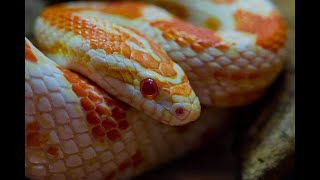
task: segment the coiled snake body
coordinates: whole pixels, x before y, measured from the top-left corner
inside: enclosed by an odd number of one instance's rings
[[[181,155],[197,145],[201,137],[224,113],[216,110],[210,106],[228,107],[248,104],[259,98],[282,70],[285,54],[286,28],[281,16],[269,1],[253,0],[247,1],[219,0],[194,2],[188,0],[172,1],[159,1],[155,3],[168,7],[178,7],[179,15],[194,24],[180,20],[163,9],[152,5],[128,2],[120,3],[74,2],[56,5],[45,9],[36,21],[35,28],[35,48],[27,38],[25,42],[26,55],[25,91],[26,157],[26,176],[36,179],[83,179],[124,178],[136,175],[160,163]],[[185,125],[195,120],[182,130],[175,125]],[[206,106],[201,113],[200,103]]]

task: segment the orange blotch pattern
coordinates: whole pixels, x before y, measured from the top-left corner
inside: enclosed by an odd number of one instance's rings
[[[213,0],[211,1],[217,4],[231,4],[235,2],[235,0]]]
[[[173,40],[181,46],[184,47],[189,46],[194,50],[197,52],[201,52],[206,48],[211,47],[216,48],[221,50],[225,50],[226,46],[221,43],[221,38],[216,35],[211,31],[207,29],[197,27],[191,24],[183,22],[183,21],[176,19],[174,19],[170,21],[160,21],[152,22],[151,25],[160,29],[162,32],[163,37],[168,40]]]
[[[121,109],[116,107],[114,109],[113,107],[112,113],[112,117],[113,117],[117,120],[119,120],[125,118],[126,116],[125,112]]]
[[[40,133],[38,132],[27,132],[26,139],[26,143],[27,147],[40,148],[43,143],[42,137]]]
[[[117,52],[113,47],[120,43],[112,42],[115,40],[118,40],[122,38],[127,39],[134,42],[138,45],[142,44],[136,39],[131,37],[127,34],[123,33],[121,36],[117,35],[111,35],[108,33],[85,21],[80,19],[80,17],[72,15],[72,11],[67,8],[59,7],[62,9],[56,8],[51,8],[46,10],[42,15],[45,21],[46,21],[52,25],[59,26],[63,29],[63,27],[68,26],[72,26],[71,30],[76,34],[82,35],[86,39],[90,39],[90,43],[92,47],[97,48],[112,48],[116,54]],[[150,46],[154,53],[160,52],[157,55],[162,59],[161,63],[155,60],[148,54],[144,54],[140,52],[133,50],[131,51],[128,46],[127,48],[125,43],[121,43],[120,50],[126,49],[130,50],[130,58],[145,67],[151,69],[156,72],[164,76],[169,77],[174,77],[177,73],[173,67],[173,63],[161,49],[161,48],[154,43],[153,43],[148,39]],[[136,72],[134,71],[130,71],[113,67],[109,67],[106,69],[102,69],[101,72],[105,72],[107,76],[109,76],[128,83],[132,83],[129,76],[134,76]],[[53,47],[42,47],[41,50],[43,51],[58,52],[68,52],[67,47],[66,47],[57,41]],[[171,83],[166,82],[162,82],[156,79],[155,79],[157,84],[159,88],[164,90],[176,85]],[[205,42],[200,41],[191,45],[196,49],[202,50],[204,46],[208,46],[209,44]],[[81,96],[81,93],[84,93],[82,89],[78,87],[74,87],[74,91]],[[181,84],[188,82],[189,83],[188,79],[184,77],[182,79]],[[192,92],[191,86],[182,93],[187,94],[184,92]],[[139,35],[140,33],[132,29],[132,31]],[[62,23],[64,25],[58,25]],[[219,47],[223,47],[221,44]],[[89,95],[89,100],[91,97]]]
[[[59,155],[58,152],[58,148],[54,147],[55,146],[51,146],[47,149],[47,153],[52,156],[54,156],[54,157]]]
[[[125,27],[142,38],[147,40],[152,50],[161,60],[161,62],[159,62],[152,57],[149,53],[138,51],[132,48],[125,43],[130,41],[134,43],[142,48],[144,48],[142,44],[139,40],[133,37],[129,34],[122,31],[118,28],[114,26],[112,27],[114,31],[117,31],[117,33],[107,32],[104,30],[99,28],[95,25],[73,14],[75,12],[83,10],[90,10],[90,7],[75,8],[69,7],[58,6],[54,6],[45,10],[41,15],[44,21],[49,23],[50,25],[67,32],[72,32],[76,35],[81,35],[85,39],[90,41],[91,49],[103,49],[106,53],[113,54],[121,54],[129,59],[138,63],[145,68],[151,69],[160,74],[167,77],[172,77],[176,75],[176,73],[173,67],[173,63],[161,49],[161,48],[145,36],[137,31],[129,27]],[[100,8],[96,8],[93,10],[100,10],[107,11],[108,6],[103,6]],[[117,6],[113,5],[110,9]],[[115,12],[116,8],[113,8]],[[123,9],[125,6],[123,4]]]
[[[178,85],[171,88],[170,89],[170,95],[174,95],[187,96],[192,92],[192,89],[189,83],[183,83],[185,84]]]
[[[79,96],[87,96],[87,92],[85,91],[83,87],[82,88],[79,84],[75,84],[72,86],[72,90]],[[69,79],[68,79],[69,81],[71,80]]]
[[[33,132],[41,130],[40,129],[39,124],[36,122],[31,122],[26,124],[26,129],[25,127],[26,131],[33,131]]]
[[[111,113],[110,110],[106,107],[99,104],[98,106],[97,104],[95,111],[96,109],[96,112],[100,115],[109,115],[110,117]]]
[[[27,42],[25,40],[25,59],[32,62],[37,62],[37,60],[31,49],[31,48]]]
[[[85,110],[87,111],[92,110],[96,107],[95,106],[91,100],[89,98],[85,97],[86,98],[81,98],[80,102],[82,106],[84,109]],[[77,93],[76,94],[79,96]]]
[[[105,135],[106,134],[104,129],[100,126],[94,126],[96,127],[92,128],[92,134],[94,138],[99,139],[103,139]]]
[[[109,2],[111,3],[107,3],[104,5],[92,6],[92,5],[73,7],[69,6],[69,7],[62,5],[64,4],[59,4],[54,6],[55,8],[59,8],[60,10],[77,11],[82,11],[86,10],[99,11],[103,13],[112,14],[125,17],[129,19],[133,19],[141,17],[142,15],[141,13],[143,8],[145,7],[145,4],[141,3],[136,3],[128,2],[124,3],[120,2]]]
[[[130,19],[138,18],[142,16],[141,11],[142,13],[142,9],[146,6],[144,4],[140,3],[136,3],[128,2],[124,3],[118,2],[113,2],[106,5],[107,6],[102,6],[97,9],[103,12],[110,14],[114,14],[118,15],[123,16]]]
[[[129,126],[128,121],[124,120],[121,120],[118,125],[119,127],[119,129],[124,130],[128,128]]]
[[[26,122],[25,125],[26,137],[25,135],[26,140],[25,138],[26,147],[31,148],[38,148],[42,147],[42,145],[46,142],[48,138],[47,138],[46,134],[41,133],[40,131],[40,127],[37,121],[33,121],[35,122]]]
[[[102,126],[107,130],[109,130],[113,128],[116,128],[117,126],[116,122],[113,121],[107,118],[105,119],[107,120],[102,121]]]
[[[88,95],[88,98],[93,101],[102,102],[103,102],[103,98],[101,97],[97,94],[90,91]]]
[[[114,100],[100,89],[93,86],[93,83],[88,80],[86,80],[80,76],[73,73],[63,68],[58,68],[63,72],[64,76],[70,83],[74,92],[80,99],[80,103],[82,107],[86,114],[86,119],[89,127],[91,127],[91,133],[94,138],[100,142],[104,142],[104,139],[107,138],[111,141],[115,141],[119,140],[122,136],[120,131],[128,129],[130,125],[126,119],[126,110],[128,107],[120,102]]]
[[[59,158],[63,157],[63,154],[60,148],[56,145],[51,145],[47,148],[46,152],[47,150],[48,157],[55,159],[59,159]]]
[[[283,48],[287,39],[287,28],[285,23],[283,19],[280,15],[273,11],[268,17],[265,17],[242,10],[237,10],[234,14],[236,25],[236,30],[246,32],[252,33],[257,35],[257,39],[256,43],[264,48],[274,52],[277,52],[281,48]]]
[[[111,141],[115,141],[121,138],[121,135],[119,131],[115,129],[110,130],[108,133],[107,131],[107,136]]]
[[[96,112],[94,111],[92,111],[86,114],[88,115],[86,117],[89,124],[94,125],[100,124],[100,118]]]

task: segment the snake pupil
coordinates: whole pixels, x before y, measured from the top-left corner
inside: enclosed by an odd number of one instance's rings
[[[147,79],[143,79],[140,84],[140,90],[142,94],[145,98],[151,99],[155,98],[158,94],[158,87],[156,83],[153,79],[149,78],[145,78]]]

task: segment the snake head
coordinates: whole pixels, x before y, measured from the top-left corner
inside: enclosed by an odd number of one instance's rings
[[[41,16],[37,19],[35,29],[35,36],[39,49],[58,64],[65,67],[82,74],[96,83],[111,95],[143,112],[154,119],[169,125],[183,125],[195,120],[199,117],[201,108],[197,97],[191,87],[188,78],[182,69],[170,59],[161,47],[143,34],[136,30],[127,26],[109,22],[106,18],[101,18],[97,15],[93,15],[88,12],[89,7],[80,5],[74,6],[69,4],[68,6],[60,5],[49,7],[42,12]]]
[[[136,81],[139,86],[139,90],[134,94],[133,101],[136,101],[137,104],[141,103],[140,107],[142,108],[144,112],[150,112],[152,117],[159,120],[164,123],[172,125],[182,125],[197,119],[200,113],[200,103],[197,97],[193,91],[186,76],[182,70],[178,65],[173,63],[172,66],[177,73],[172,79],[172,77],[160,76],[153,72],[141,71],[139,75],[140,80]]]
[[[91,79],[103,79],[103,83],[97,83],[101,86],[107,85],[103,88],[116,97],[146,114],[152,118],[166,124],[173,125],[183,125],[195,120],[199,117],[201,109],[199,99],[195,94],[185,73],[179,65],[175,63],[165,54],[163,50],[146,37],[141,37],[137,36],[139,33],[135,31],[137,39],[130,38],[125,41],[120,43],[122,54],[115,54],[107,55],[95,50],[91,50],[87,53],[90,57],[91,63],[97,73],[102,75],[98,78],[93,76]],[[127,50],[130,53],[126,54]]]

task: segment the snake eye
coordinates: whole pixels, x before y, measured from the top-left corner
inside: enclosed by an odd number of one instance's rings
[[[147,79],[143,79],[140,83],[140,90],[142,94],[145,98],[152,99],[153,99],[157,96],[159,92],[158,91],[158,87],[156,83],[153,79],[149,78],[145,78]]]

